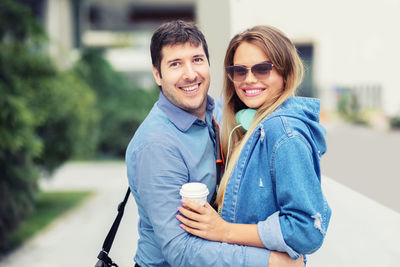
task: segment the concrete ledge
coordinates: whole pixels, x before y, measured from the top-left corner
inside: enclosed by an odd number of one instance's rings
[[[350,189],[327,177],[323,177],[322,181],[325,194],[332,209],[332,216],[325,241],[322,247],[314,254],[309,256],[307,267],[315,267],[320,266],[329,267],[346,266],[351,267],[358,266],[369,267],[375,266],[395,267],[399,266],[400,247],[399,243],[400,237],[400,214]]]

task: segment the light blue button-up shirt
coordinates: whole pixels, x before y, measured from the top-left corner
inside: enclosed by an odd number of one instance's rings
[[[134,261],[143,266],[267,266],[269,258],[269,250],[209,241],[190,235],[179,227],[180,222],[176,219],[177,207],[181,205],[179,191],[182,185],[188,182],[201,182],[206,184],[210,192],[214,192],[216,178],[214,133],[212,129],[212,113],[214,106],[214,102],[211,97],[207,98],[206,120],[205,122],[175,106],[161,93],[159,99],[145,120],[136,132],[127,149],[126,159],[128,178],[132,193],[136,200],[139,216],[138,230],[139,234],[138,247]],[[208,201],[212,198],[212,193],[209,194]]]

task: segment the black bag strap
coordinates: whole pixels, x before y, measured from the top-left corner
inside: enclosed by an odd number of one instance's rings
[[[219,185],[223,174],[224,168],[224,160],[222,146],[220,139],[220,129],[218,124],[216,121],[215,117],[213,115],[212,125],[215,136],[216,150],[216,188],[212,198],[210,202],[214,209],[217,209],[214,202],[215,202]]]
[[[123,216],[126,203],[131,192],[129,186],[123,200],[118,206],[118,213],[113,223],[111,228],[108,233],[104,241],[102,248],[98,256],[98,259],[103,261],[108,264],[110,264],[107,266],[117,266],[116,264],[112,262],[111,258],[108,255],[115,237],[117,231],[120,223]]]

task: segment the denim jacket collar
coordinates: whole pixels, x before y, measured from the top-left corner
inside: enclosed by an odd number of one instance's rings
[[[158,107],[166,114],[169,119],[180,131],[185,132],[195,123],[201,120],[195,116],[189,113],[178,107],[172,103],[166,98],[162,92],[160,92],[158,104]],[[206,112],[212,112],[214,108],[214,100],[207,94],[207,101]]]

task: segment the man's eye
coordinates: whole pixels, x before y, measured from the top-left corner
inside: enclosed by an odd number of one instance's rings
[[[203,62],[205,60],[202,58],[196,58],[195,57],[194,62],[199,63]]]
[[[177,67],[181,64],[178,62],[172,62],[170,65],[170,67]]]

